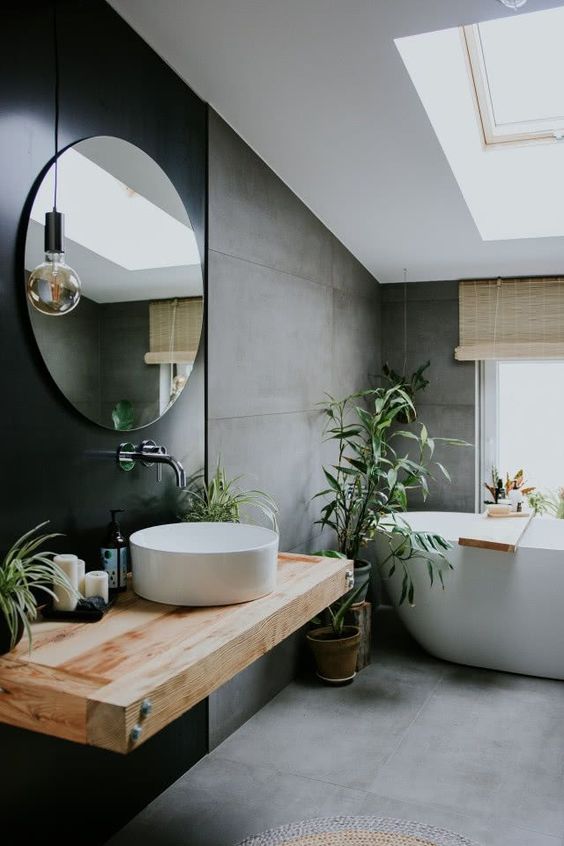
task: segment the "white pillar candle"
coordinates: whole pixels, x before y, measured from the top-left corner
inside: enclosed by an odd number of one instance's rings
[[[77,559],[78,571],[78,589],[82,596],[84,596],[85,586],[85,562],[81,559]]]
[[[76,555],[68,554],[54,556],[53,562],[67,577],[72,586],[77,590],[79,585],[79,576],[78,559]],[[77,604],[77,599],[72,596],[64,587],[54,584],[53,589],[58,601],[54,602],[54,610],[63,611],[74,611]]]
[[[92,571],[85,574],[85,597],[101,596],[104,601],[107,604],[109,600],[109,582],[108,573],[105,571]]]

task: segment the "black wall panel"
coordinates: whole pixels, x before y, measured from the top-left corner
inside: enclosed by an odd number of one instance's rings
[[[5,2],[0,13],[3,46],[0,61],[0,505],[0,549],[4,549],[23,531],[48,518],[53,529],[66,533],[56,548],[80,553],[90,567],[95,566],[110,507],[125,507],[124,531],[169,520],[177,506],[172,474],[164,467],[164,481],[157,485],[155,471],[140,467],[125,475],[110,459],[122,437],[89,422],[73,409],[52,382],[37,351],[27,315],[23,287],[23,256],[26,225],[34,187],[53,159],[54,63],[51,1]],[[207,108],[103,0],[59,0],[57,7],[60,51],[60,149],[93,135],[114,135],[128,140],[152,156],[171,178],[184,202],[205,257],[206,227]],[[208,742],[205,702],[135,753],[125,759],[0,725],[3,773],[0,807],[4,825],[12,817],[42,836],[53,826],[61,831],[59,842],[96,842],[134,813],[204,753]],[[205,450],[205,360],[201,350],[193,378],[173,408],[164,418],[138,434],[164,444],[192,471],[203,466]],[[66,832],[55,807],[72,808],[80,815],[80,796],[91,792],[107,798],[107,813],[104,820],[73,821]]]

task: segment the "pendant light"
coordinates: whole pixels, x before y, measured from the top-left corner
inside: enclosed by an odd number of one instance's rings
[[[58,169],[59,91],[59,52],[57,22],[57,6],[54,0],[53,7],[53,26],[55,73],[55,105],[54,138],[55,157],[54,162],[54,185],[53,210],[45,214],[45,261],[36,267],[29,275],[26,287],[27,297],[33,308],[45,315],[56,316],[67,314],[77,306],[80,300],[81,284],[77,272],[65,263],[64,226],[64,215],[57,210]]]
[[[499,0],[499,2],[507,8],[512,9],[510,10],[516,11],[522,7],[526,4],[527,0]]]

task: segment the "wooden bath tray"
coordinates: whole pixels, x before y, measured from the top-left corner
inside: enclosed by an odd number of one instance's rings
[[[188,710],[310,620],[314,616],[348,590],[346,573],[353,568],[347,560],[285,554],[279,555],[278,588],[272,595],[248,603],[226,607],[190,608],[164,605],[145,601],[129,591],[122,595],[100,623],[80,623],[42,622],[33,625],[34,647],[30,655],[25,640],[8,656],[0,657],[0,722],[126,754]]]
[[[503,552],[515,552],[535,513],[531,512],[522,520],[513,520],[505,518],[493,519],[486,514],[482,515],[481,524],[472,537],[460,537],[458,543],[462,546],[480,548]]]

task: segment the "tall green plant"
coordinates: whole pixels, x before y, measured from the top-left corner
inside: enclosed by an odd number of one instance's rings
[[[406,511],[410,492],[420,491],[424,499],[428,496],[431,468],[436,467],[446,478],[451,479],[445,467],[433,459],[436,441],[462,446],[463,441],[447,438],[432,438],[423,424],[411,431],[396,428],[398,418],[409,416],[414,412],[412,400],[402,388],[395,386],[388,389],[378,388],[355,393],[342,400],[329,397],[323,408],[327,418],[326,439],[337,441],[338,454],[336,463],[323,471],[329,486],[315,496],[325,498],[318,523],[335,531],[338,550],[351,559],[356,559],[361,548],[378,535],[386,538],[390,547],[390,555],[379,564],[382,569],[389,565],[386,575],[391,576],[399,565],[403,571],[401,601],[414,602],[414,588],[409,563],[415,557],[425,559],[431,583],[437,578],[443,585],[443,571],[450,566],[445,554],[450,545],[438,534],[413,531],[400,514]],[[410,455],[408,440],[412,448]]]
[[[241,476],[228,479],[223,468],[218,462],[214,475],[206,485],[202,472],[191,477],[185,493],[186,503],[180,515],[181,519],[188,522],[240,522],[242,510],[254,509],[266,517],[274,530],[278,531],[277,515],[278,507],[272,498],[262,491],[241,489],[238,484]]]
[[[402,374],[390,367],[387,361],[382,368],[382,377],[387,383],[388,387],[395,387],[404,391],[412,402],[412,407],[406,409],[398,415],[398,422],[403,423],[412,423],[416,418],[416,411],[413,403],[416,393],[423,390],[429,385],[429,381],[424,375],[425,371],[431,366],[429,359],[409,375],[405,373]]]

